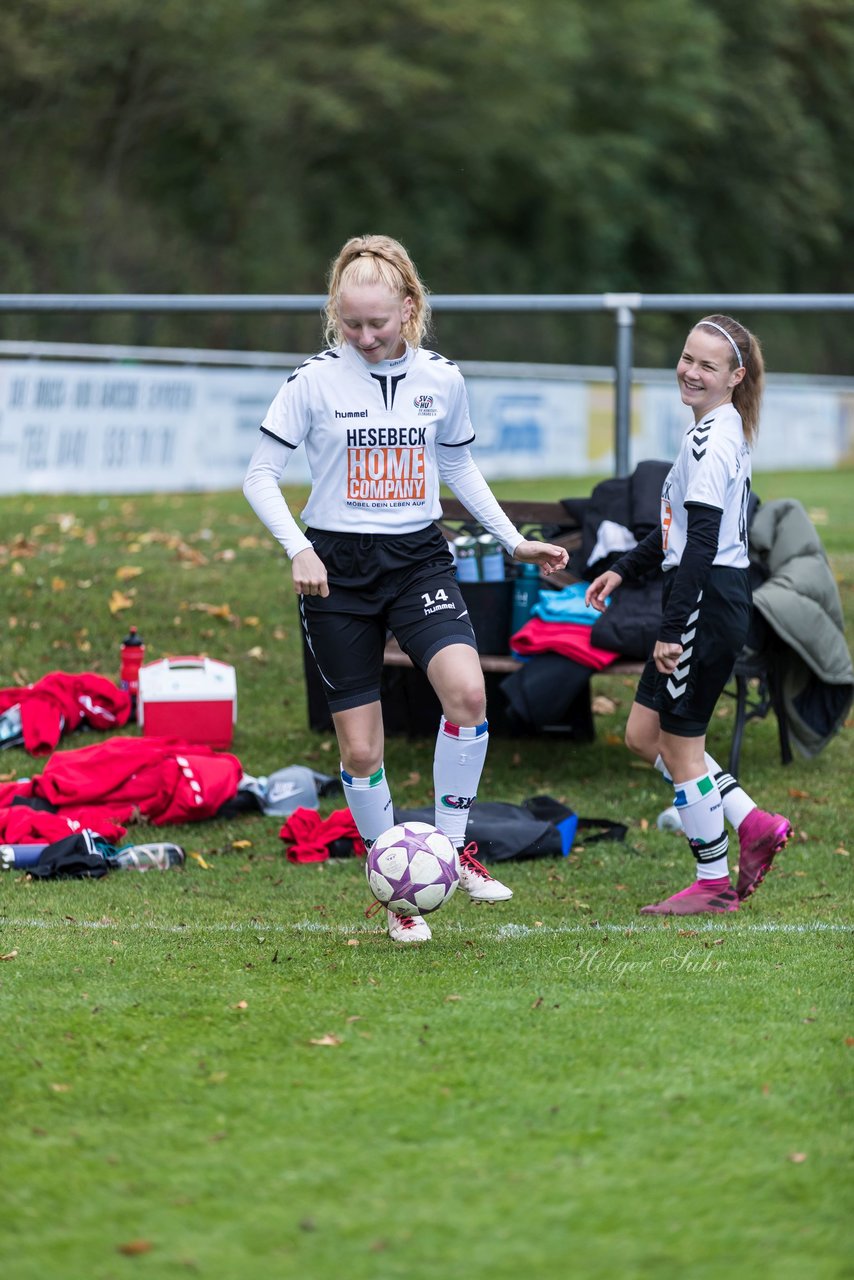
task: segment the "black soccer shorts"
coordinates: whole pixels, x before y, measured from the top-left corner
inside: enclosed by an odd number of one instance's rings
[[[384,650],[389,629],[416,666],[425,671],[436,652],[455,642],[477,647],[467,608],[456,580],[456,570],[445,538],[436,525],[411,534],[387,535],[329,532],[308,529],[305,533],[328,571],[329,597],[300,596],[300,611],[307,643],[317,663],[331,711],[336,712],[378,701],[380,697]]]
[[[747,570],[712,565],[700,598],[683,637],[683,654],[675,671],[667,675],[659,674],[651,657],[647,662],[639,682],[635,698],[639,704],[658,712],[662,730],[678,736],[696,737],[705,735],[719,697],[731,677],[734,665],[746,641],[752,612],[752,598]],[[664,574],[662,604],[665,611],[675,577],[675,570]]]

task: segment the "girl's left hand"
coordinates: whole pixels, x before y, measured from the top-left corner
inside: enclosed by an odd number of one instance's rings
[[[539,565],[545,577],[567,566],[568,553],[565,548],[539,541],[522,540],[515,549],[513,555],[514,560]]]
[[[672,673],[678,664],[683,651],[682,645],[675,642],[663,642],[659,640],[655,644],[652,656],[657,670],[663,675]]]

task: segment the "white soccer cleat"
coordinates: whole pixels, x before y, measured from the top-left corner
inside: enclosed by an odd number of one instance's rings
[[[431,930],[423,918],[419,915],[407,916],[401,916],[387,909],[388,925],[388,933],[392,941],[400,943],[427,942],[431,940],[432,936]]]
[[[509,900],[513,895],[512,890],[491,875],[487,870],[476,858],[477,844],[472,842],[459,852],[460,866],[460,885],[474,902],[490,903]]]

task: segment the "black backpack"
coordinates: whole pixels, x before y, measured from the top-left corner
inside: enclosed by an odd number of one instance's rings
[[[627,830],[624,824],[605,819],[579,817],[575,812],[550,796],[543,795],[528,798],[520,805],[494,801],[476,801],[471,809],[465,838],[478,844],[477,857],[484,862],[568,856],[578,831],[591,831],[595,833],[584,837],[585,844],[603,840],[624,840]],[[433,825],[435,818],[434,809],[395,810],[395,822],[420,821]]]

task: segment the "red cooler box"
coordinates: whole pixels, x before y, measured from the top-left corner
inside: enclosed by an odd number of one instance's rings
[[[138,719],[145,736],[173,737],[222,749],[230,745],[236,720],[236,680],[234,668],[226,663],[205,657],[182,656],[162,659],[142,665],[139,672]]]

